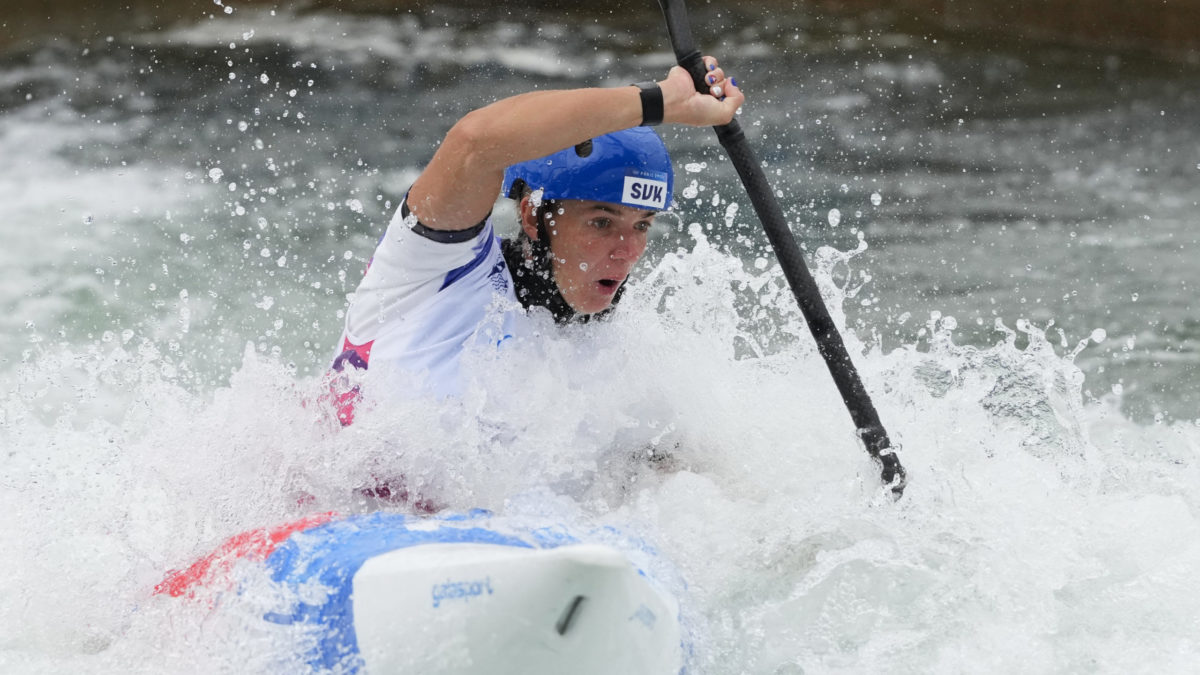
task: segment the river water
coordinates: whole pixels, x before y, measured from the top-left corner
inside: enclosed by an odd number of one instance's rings
[[[883,496],[736,180],[707,129],[662,129],[677,162],[676,215],[660,218],[650,252],[614,321],[585,330],[547,331],[546,340],[483,366],[461,402],[414,398],[398,411],[373,410],[342,432],[313,410],[345,307],[392,209],[448,127],[469,109],[529,88],[617,85],[661,76],[672,62],[655,12],[584,14],[449,8],[384,16],[218,6],[168,27],[87,39],[35,38],[0,55],[0,502],[7,517],[0,524],[0,670],[15,672],[231,672],[288,670],[289,640],[264,629],[249,600],[216,611],[149,595],[165,570],[186,564],[234,533],[318,510],[363,511],[379,507],[352,490],[381,472],[402,471],[423,495],[443,505],[630,530],[656,545],[687,585],[679,590],[696,672],[1187,672],[1200,654],[1196,478],[1200,429],[1194,216],[1200,195],[1199,73],[1115,54],[896,34],[885,25],[745,8],[696,12],[696,32],[749,92],[741,120],[764,163],[912,478],[906,497],[895,504]],[[648,447],[671,455],[667,463],[641,461]]]

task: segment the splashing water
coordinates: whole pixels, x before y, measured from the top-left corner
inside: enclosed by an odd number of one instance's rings
[[[1193,423],[1134,424],[1121,413],[1121,396],[1090,397],[1079,365],[1103,350],[1130,355],[1165,342],[1128,317],[1175,308],[1151,282],[1121,273],[1105,256],[1152,261],[1152,279],[1188,268],[1170,263],[1194,205],[1193,181],[1175,182],[1165,147],[1189,147],[1192,126],[1161,127],[1143,147],[1109,131],[1159,124],[1128,102],[1103,111],[960,121],[970,135],[945,137],[944,104],[977,110],[971,64],[1008,83],[1023,66],[990,55],[908,65],[904,54],[831,48],[814,64],[761,41],[738,57],[763,72],[812,73],[805,105],[853,111],[798,130],[785,92],[764,89],[745,126],[780,141],[768,159],[797,234],[814,227],[839,248],[810,246],[815,276],[909,473],[909,491],[895,504],[884,494],[772,255],[745,230],[751,215],[704,146],[684,133],[667,141],[683,160],[679,237],[656,235],[654,259],[610,321],[562,330],[544,323],[541,339],[466,355],[475,376],[461,400],[443,403],[411,392],[363,409],[354,426],[342,430],[320,406],[326,340],[387,216],[404,188],[447,119],[445,103],[545,84],[577,87],[601,71],[622,84],[654,59],[624,65],[558,20],[523,28],[504,18],[474,32],[450,30],[447,22],[303,12],[278,17],[252,11],[83,48],[78,59],[51,45],[0,63],[0,74],[16,83],[0,123],[1,153],[24,161],[0,166],[7,282],[0,294],[0,438],[0,672],[293,672],[309,636],[260,620],[280,592],[253,564],[234,570],[241,593],[216,593],[193,604],[150,595],[156,583],[235,533],[327,509],[351,514],[394,507],[356,489],[399,474],[415,494],[451,510],[486,507],[502,515],[630,531],[660,549],[696,648],[688,666],[698,673],[1190,672],[1198,655],[1197,428]],[[883,285],[959,316],[921,310],[894,337],[875,315]],[[1127,237],[1108,217],[1158,201],[1171,207]],[[1191,86],[1168,82],[1169,104],[1189,111]],[[911,271],[882,284],[895,270],[870,255],[886,249]],[[645,25],[595,34],[636,45]],[[879,181],[845,172],[886,158]],[[1070,299],[1051,310],[1021,306],[1070,291]],[[1116,281],[1109,287],[1062,288],[1092,275]],[[946,234],[964,228],[978,257],[957,259],[965,241]],[[1108,139],[1101,147],[1075,131],[1092,128]],[[791,87],[789,78],[761,77],[762,87]],[[1010,248],[1033,258],[1004,266]],[[1052,171],[1027,170],[1048,152]],[[993,300],[998,320],[977,321]],[[965,335],[993,327],[992,342]],[[1178,320],[1179,343],[1195,339]]]
[[[7,669],[103,671],[139,663],[148,672],[288,670],[303,635],[280,632],[258,619],[271,588],[250,569],[239,570],[249,590],[212,609],[148,595],[166,569],[181,566],[232,533],[323,509],[359,512],[380,507],[354,490],[384,472],[402,472],[415,492],[449,508],[521,513],[535,494],[543,518],[631,529],[658,545],[688,585],[681,598],[686,625],[699,646],[690,665],[698,672],[887,671],[956,672],[967,662],[989,671],[1183,666],[1195,656],[1189,620],[1200,608],[1192,573],[1200,557],[1194,508],[1196,428],[1179,425],[1135,429],[1106,401],[1083,404],[1081,372],[1032,324],[996,325],[1002,339],[986,350],[954,344],[952,317],[930,317],[926,343],[883,352],[848,337],[882,417],[902,444],[911,487],[899,504],[887,499],[794,309],[787,308],[770,272],[750,268],[711,247],[696,226],[691,254],[669,254],[631,291],[614,321],[514,345],[501,354],[470,352],[476,378],[461,401],[442,402],[417,396],[365,409],[354,426],[339,430],[314,402],[322,385],[249,348],[228,384],[207,397],[191,393],[172,375],[182,369],[148,341],[43,351],[22,364],[1,402],[0,447],[5,448],[3,563],[0,661]],[[833,268],[850,266],[857,252],[821,251],[816,271],[836,317],[850,293],[834,281]],[[748,296],[780,309],[776,327],[790,347],[769,349],[744,311]],[[754,341],[758,354],[736,347]]]

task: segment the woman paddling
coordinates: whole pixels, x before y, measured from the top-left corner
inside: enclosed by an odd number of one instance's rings
[[[622,87],[531,92],[508,98],[467,114],[454,125],[397,210],[348,309],[340,350],[333,363],[334,371],[385,367],[424,378],[429,389],[443,394],[458,391],[458,360],[465,346],[475,341],[499,342],[509,335],[513,311],[501,309],[501,322],[490,321],[504,305],[547,308],[559,322],[588,319],[608,311],[619,298],[630,271],[645,251],[648,231],[655,213],[669,207],[673,176],[669,155],[659,136],[645,127],[665,122],[708,127],[729,122],[745,98],[733,80],[727,80],[715,58],[705,57],[709,93],[698,94],[689,73],[675,66],[663,81]],[[498,193],[519,201],[520,234],[515,241],[502,241],[494,235],[491,211]],[[358,387],[335,394],[339,421],[350,424]]]

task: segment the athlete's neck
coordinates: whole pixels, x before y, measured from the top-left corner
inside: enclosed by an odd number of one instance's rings
[[[624,285],[617,291],[609,308],[594,314],[579,314],[566,302],[554,280],[549,248],[541,239],[534,240],[523,234],[514,240],[502,240],[502,252],[514,282],[515,295],[525,308],[543,307],[550,311],[557,323],[584,322],[604,317],[611,312],[623,293]]]

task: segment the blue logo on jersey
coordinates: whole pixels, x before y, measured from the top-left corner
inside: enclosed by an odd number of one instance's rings
[[[507,291],[508,287],[508,277],[505,271],[506,265],[503,259],[500,259],[489,273],[489,279],[494,290],[499,293],[503,293]]]

